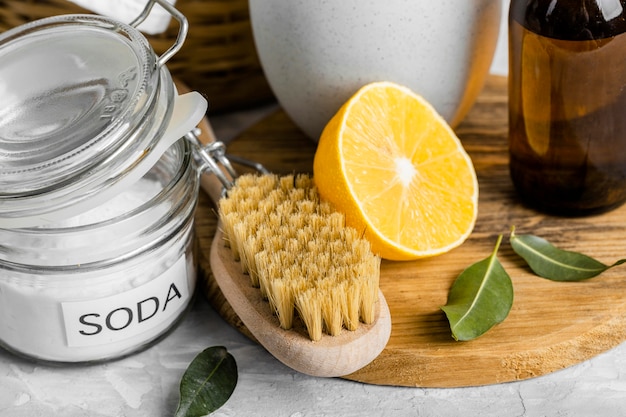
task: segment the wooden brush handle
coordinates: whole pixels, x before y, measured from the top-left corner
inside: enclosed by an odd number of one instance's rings
[[[223,185],[217,177],[209,173],[204,173],[200,179],[201,188],[208,194],[214,205],[217,205],[217,203],[221,197],[223,190]],[[217,140],[211,125],[205,116],[198,126],[201,129],[198,138],[203,145],[205,145],[216,142]],[[223,168],[223,172],[227,175],[226,171]]]

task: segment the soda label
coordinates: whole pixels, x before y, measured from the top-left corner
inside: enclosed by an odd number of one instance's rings
[[[156,278],[145,284],[120,294],[94,300],[65,302],[61,303],[62,311],[68,346],[73,347],[97,346],[116,342],[130,338],[172,321],[187,304],[191,295],[188,287],[185,257],[183,256],[171,267]]]

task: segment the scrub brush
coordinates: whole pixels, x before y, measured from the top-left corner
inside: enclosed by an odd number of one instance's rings
[[[257,341],[279,361],[297,371],[314,376],[333,377],[348,375],[371,363],[384,349],[391,335],[391,317],[385,298],[379,288],[380,258],[371,253],[368,242],[362,239],[358,231],[345,226],[343,215],[333,211],[327,203],[321,201],[313,180],[307,175],[278,176],[267,172],[261,165],[254,164],[255,169],[263,173],[237,176],[226,157],[223,143],[216,141],[210,124],[204,122],[200,138],[193,134],[186,136],[201,148],[205,169],[216,175],[201,175],[201,186],[218,208],[219,223],[211,248],[210,261],[213,277],[230,306]]]
[[[371,253],[368,242],[361,239],[357,231],[345,226],[343,215],[332,211],[328,204],[321,201],[311,178],[305,175],[279,177],[273,174],[254,175],[247,174],[238,177],[226,192],[215,176],[203,176],[202,187],[218,206],[220,219],[211,249],[210,262],[214,279],[233,310],[260,344],[278,360],[297,371],[314,376],[333,377],[348,375],[366,366],[384,350],[391,333],[391,319],[388,306],[378,286],[381,259]]]
[[[380,258],[371,252],[369,242],[361,238],[356,230],[345,226],[344,215],[333,211],[329,204],[321,201],[311,177],[305,174],[280,177],[272,174],[260,175],[248,174],[237,178],[235,184],[219,202],[219,213],[226,244],[230,247],[234,259],[239,262],[243,273],[248,275],[252,286],[257,287],[283,329],[291,329],[295,320],[301,320],[311,340],[319,341],[324,333],[334,336],[339,336],[344,328],[350,331],[356,330],[361,322],[371,325],[375,319],[375,306],[379,294]]]

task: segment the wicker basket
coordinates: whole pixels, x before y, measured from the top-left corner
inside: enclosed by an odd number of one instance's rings
[[[205,94],[209,99],[211,112],[237,110],[270,101],[273,97],[262,71],[253,41],[248,9],[248,0],[177,0],[175,7],[189,19],[189,31],[184,46],[167,64],[171,74],[193,89]],[[0,0],[0,32],[37,19],[62,14],[91,13],[68,0]],[[171,46],[178,32],[178,23],[172,19],[171,25],[163,34],[146,36],[157,53],[161,54]]]

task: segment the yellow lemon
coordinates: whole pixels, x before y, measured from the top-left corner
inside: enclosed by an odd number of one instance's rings
[[[377,82],[366,85],[347,101],[326,126],[320,138],[314,161],[314,180],[322,198],[333,204],[337,210],[345,214],[347,224],[359,230],[370,241],[373,251],[387,260],[409,260],[437,255],[448,251],[465,241],[473,229],[477,215],[478,201],[478,183],[472,162],[453,130],[428,102],[407,88],[390,82]]]

